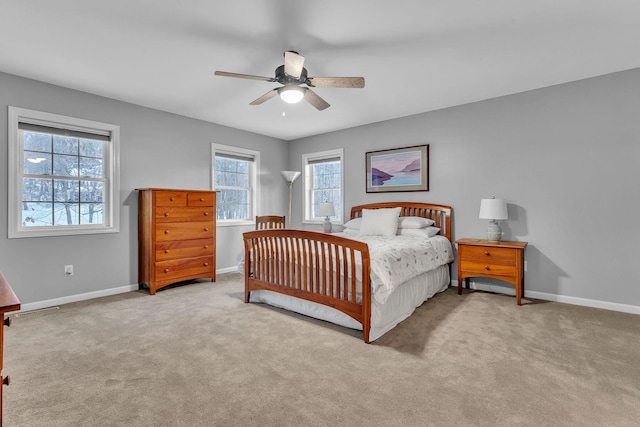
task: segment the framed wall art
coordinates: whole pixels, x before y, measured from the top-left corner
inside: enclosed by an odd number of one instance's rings
[[[428,167],[429,145],[424,145],[367,152],[366,153],[366,193],[389,192],[429,191],[428,174]]]

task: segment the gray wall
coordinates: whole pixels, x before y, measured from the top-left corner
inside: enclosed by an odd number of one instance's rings
[[[261,165],[260,188],[271,188],[268,197],[260,197],[259,212],[285,214],[288,198],[287,187],[279,172],[287,166],[287,144],[283,141],[214,124],[196,120],[6,74],[0,73],[0,168],[2,172],[0,186],[0,269],[12,286],[24,305],[89,293],[97,293],[137,283],[137,195],[136,188],[151,187],[163,187],[197,189],[210,189],[211,164],[210,159],[212,142],[261,151]],[[115,234],[41,238],[7,239],[7,109],[9,105],[120,125],[121,135],[120,159],[121,181],[120,233]],[[241,232],[252,227],[218,227],[217,270],[231,269],[236,266],[242,250]],[[75,275],[71,277],[64,277],[64,264],[74,264]]]
[[[640,240],[640,206],[638,185],[640,181],[640,69],[628,71],[423,114],[388,121],[290,142],[289,160],[291,168],[301,168],[301,154],[344,146],[346,167],[345,216],[352,205],[388,200],[424,201],[451,205],[454,209],[454,237],[484,238],[487,221],[478,219],[480,199],[495,196],[508,201],[509,221],[501,223],[506,239],[529,241],[525,256],[527,261],[526,288],[530,295],[543,297],[564,296],[568,302],[580,303],[581,299],[606,302],[640,313],[640,271],[637,264],[640,252],[636,245]],[[365,193],[365,151],[421,144],[430,144],[430,192],[369,194]],[[302,186],[300,180],[296,183],[293,218],[300,227]]]

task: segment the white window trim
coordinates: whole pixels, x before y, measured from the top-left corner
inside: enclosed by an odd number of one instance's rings
[[[119,171],[119,126],[110,124],[16,107],[8,106],[8,238],[20,238],[114,233],[119,232],[119,194],[120,190]],[[104,224],[94,225],[82,225],[39,227],[22,227],[21,202],[23,159],[18,126],[19,122],[26,122],[53,127],[73,128],[87,132],[108,132],[112,135],[108,152],[104,158],[106,179]]]
[[[258,151],[220,144],[212,143],[211,147],[211,188],[215,191],[215,159],[216,153],[233,155],[235,154],[248,156],[252,156],[254,160],[255,169],[254,173],[250,176],[252,192],[251,196],[252,210],[250,214],[251,220],[216,220],[216,225],[221,227],[255,225],[255,217],[259,201],[258,178],[260,174],[260,152]]]
[[[309,210],[311,207],[310,188],[312,187],[311,178],[307,172],[308,163],[317,160],[339,157],[340,161],[341,173],[340,193],[341,205],[343,208],[342,212],[336,212],[336,218],[330,220],[332,224],[342,225],[344,220],[344,149],[336,149],[319,152],[302,154],[302,174],[303,184],[302,210],[303,224],[322,224],[324,220],[322,218],[316,219],[307,219]]]

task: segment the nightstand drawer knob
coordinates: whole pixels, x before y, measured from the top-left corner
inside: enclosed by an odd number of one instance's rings
[[[204,266],[208,266],[210,264],[208,262],[204,262],[203,264]]]
[[[169,232],[170,231],[166,230],[164,232],[165,235],[169,234]]]
[[[486,256],[490,256],[490,252],[488,251],[486,251],[484,252]]]
[[[205,232],[210,230],[206,227],[204,229]]]
[[[208,212],[204,212],[204,216],[208,216],[210,214]]]
[[[165,213],[164,215],[165,217],[169,217],[169,213]]]
[[[169,250],[165,250],[164,253],[167,254],[169,253]]]
[[[485,268],[485,270],[489,271],[490,269],[490,267],[488,266],[483,267]]]
[[[168,273],[170,271],[169,268],[165,268],[164,271],[164,273]]]
[[[172,202],[176,200],[175,199],[174,197],[170,197],[170,201]]]

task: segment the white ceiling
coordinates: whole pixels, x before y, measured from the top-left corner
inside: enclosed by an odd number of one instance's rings
[[[327,0],[320,1],[286,0],[74,0],[0,0],[0,71],[282,139],[289,140],[600,75],[640,67],[640,0]],[[316,92],[332,106],[321,112],[306,103],[287,105],[276,97],[257,107],[248,104],[279,84],[214,76],[217,70],[273,77],[275,68],[283,63],[283,51],[294,50],[305,56],[309,76],[365,76],[365,89],[315,88]]]

